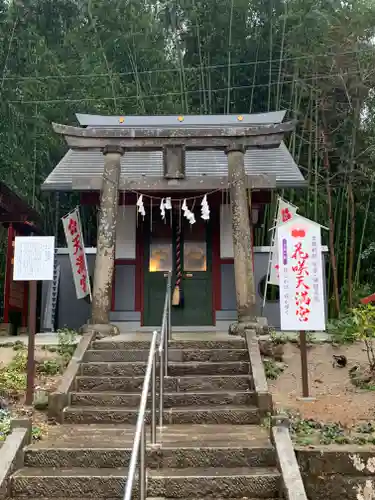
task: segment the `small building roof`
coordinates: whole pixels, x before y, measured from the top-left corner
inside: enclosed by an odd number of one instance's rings
[[[184,128],[201,128],[208,127],[212,129],[223,127],[238,127],[262,125],[280,124],[285,116],[285,111],[258,114],[236,115],[200,115],[178,116],[109,116],[77,114],[77,119],[81,126],[89,128],[99,127],[112,129],[116,127],[136,129],[141,128],[179,127]],[[81,190],[87,178],[97,179],[102,177],[104,166],[103,154],[97,150],[70,149],[47,178],[42,186],[42,190],[59,191]],[[306,182],[283,141],[279,147],[267,149],[253,148],[247,150],[245,156],[245,170],[248,175],[261,175],[276,179],[276,186],[281,188],[306,186]],[[164,172],[163,151],[145,151],[127,151],[121,159],[121,176],[120,183],[137,179],[163,177]],[[227,176],[227,157],[223,151],[206,149],[202,150],[186,150],[185,165],[185,179],[201,177],[205,179],[223,177]]]
[[[32,232],[41,233],[40,225],[41,221],[40,216],[36,210],[29,206],[27,202],[15,193],[12,189],[7,186],[4,182],[0,181],[0,224],[6,226],[11,223],[22,232],[28,233]]]

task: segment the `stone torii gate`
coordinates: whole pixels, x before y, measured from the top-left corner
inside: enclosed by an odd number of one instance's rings
[[[119,189],[126,189],[126,181],[120,184],[121,158],[127,151],[162,150],[164,155],[164,181],[170,185],[183,185],[185,150],[218,149],[226,152],[228,160],[228,175],[224,187],[229,187],[231,204],[234,259],[234,268],[238,322],[235,329],[240,332],[247,327],[254,327],[256,322],[251,230],[249,216],[249,198],[247,191],[253,189],[268,189],[276,187],[276,180],[257,175],[245,175],[244,156],[247,148],[274,148],[279,147],[285,133],[294,130],[294,122],[250,126],[245,123],[238,123],[234,126],[211,127],[207,124],[187,126],[183,122],[173,127],[132,127],[128,126],[83,128],[58,124],[53,124],[54,131],[63,136],[71,149],[100,149],[104,157],[104,171],[98,187],[101,191],[100,210],[94,278],[91,327],[103,335],[112,335],[117,333],[116,328],[110,324],[109,319],[114,268],[116,222],[118,207]],[[212,182],[207,189],[212,189]]]

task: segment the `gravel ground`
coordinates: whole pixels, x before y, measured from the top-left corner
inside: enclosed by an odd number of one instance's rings
[[[310,402],[298,400],[301,395],[301,374],[300,351],[297,345],[288,343],[284,347],[284,360],[286,367],[283,373],[275,380],[269,381],[269,386],[273,394],[274,400],[278,408],[300,411],[302,417],[306,419],[310,418],[322,422],[339,422],[345,426],[349,426],[366,421],[375,420],[375,392],[362,390],[353,386],[349,378],[349,369],[356,364],[366,364],[367,360],[366,354],[361,343],[348,346],[335,347],[330,344],[321,344],[311,346],[308,351],[308,359],[310,395],[317,399]],[[344,368],[332,367],[333,354],[344,354],[348,360],[348,365]]]

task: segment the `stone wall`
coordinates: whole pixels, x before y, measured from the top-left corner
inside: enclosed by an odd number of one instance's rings
[[[329,446],[310,449],[297,447],[295,451],[303,478],[309,500],[375,500],[375,447],[341,446]]]

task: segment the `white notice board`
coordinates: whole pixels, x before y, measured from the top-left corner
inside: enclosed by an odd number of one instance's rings
[[[48,281],[53,280],[54,258],[54,248],[55,238],[52,236],[28,236],[24,237],[19,236],[15,238],[14,265],[13,281]]]
[[[277,227],[280,283],[281,331],[324,331],[326,327],[325,320],[325,312],[324,289],[321,244],[321,225],[296,214],[291,220]]]

